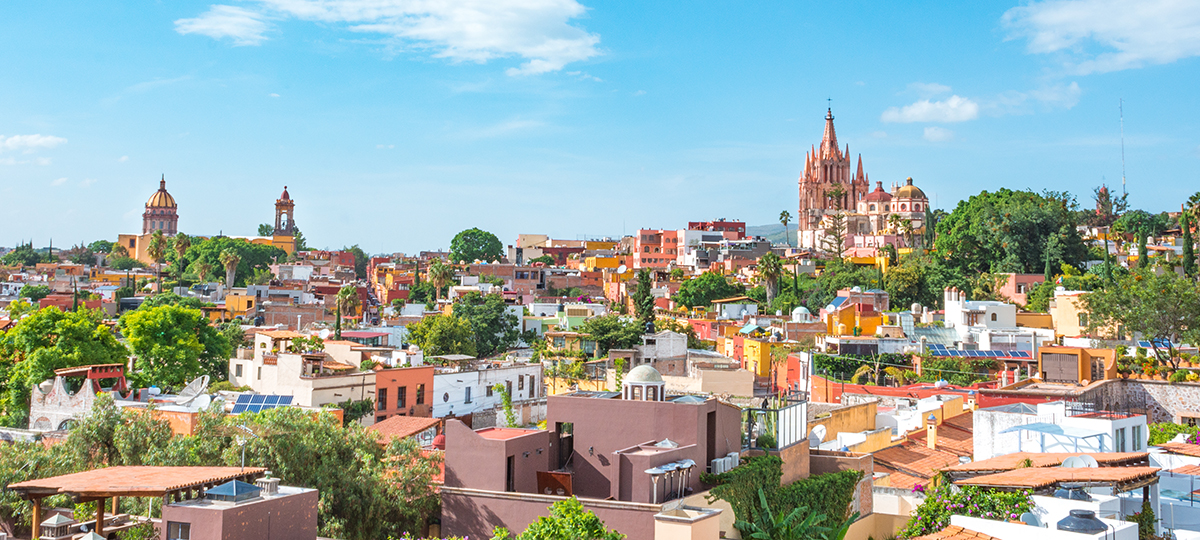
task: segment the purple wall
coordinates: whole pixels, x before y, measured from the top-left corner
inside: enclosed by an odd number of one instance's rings
[[[741,412],[735,407],[712,400],[699,404],[686,404],[575,397],[565,395],[548,397],[548,430],[555,431],[557,423],[573,422],[574,442],[573,467],[576,496],[603,499],[615,495],[612,479],[617,478],[614,452],[649,441],[659,441],[668,438],[682,446],[695,445],[693,450],[680,456],[693,459],[699,471],[707,471],[707,414],[713,412],[716,418],[715,457],[722,457],[731,452],[741,451]],[[700,491],[699,474],[692,473],[692,488]]]
[[[243,502],[235,505],[219,504],[204,504],[199,500],[185,504],[167,505],[163,510],[163,523],[159,538],[166,540],[166,522],[182,522],[191,524],[191,540],[237,540],[251,538],[266,540],[315,540],[317,535],[317,504],[319,496],[317,490],[307,490],[296,494]]]
[[[549,515],[549,506],[563,497],[518,495],[501,498],[485,494],[459,494],[453,488],[442,491],[442,535],[476,538],[491,538],[494,527],[504,526],[516,535],[523,531],[539,517]],[[607,527],[626,535],[629,540],[648,540],[654,538],[654,516],[659,510],[659,506],[626,504],[627,508],[598,507],[586,500],[582,500],[585,508],[598,516]]]
[[[489,439],[482,437],[458,420],[447,420],[445,428],[446,441],[444,485],[506,492],[507,482],[507,457],[513,456],[515,488],[517,492],[537,493],[537,472],[552,470],[556,447],[551,444],[552,435],[545,431],[531,431],[527,434],[504,440]]]

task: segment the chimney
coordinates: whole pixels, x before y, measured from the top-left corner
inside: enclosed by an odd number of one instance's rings
[[[937,425],[937,418],[935,414],[931,413],[927,419],[927,447],[930,449],[936,449],[936,440],[938,428]]]

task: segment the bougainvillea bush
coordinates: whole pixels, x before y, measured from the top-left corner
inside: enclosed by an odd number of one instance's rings
[[[1007,492],[970,486],[963,487],[958,491],[954,491],[948,484],[944,483],[934,489],[927,490],[927,496],[923,503],[914,511],[908,524],[901,534],[901,538],[913,538],[937,532],[950,525],[950,516],[961,515],[1006,521],[1017,520],[1022,513],[1029,512],[1034,508],[1030,491]]]

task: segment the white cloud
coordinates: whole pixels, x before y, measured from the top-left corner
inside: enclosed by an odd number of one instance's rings
[[[97,180],[92,178],[86,178],[79,183],[83,187],[87,187],[97,182]]]
[[[1079,74],[1102,73],[1172,62],[1182,59],[1200,55],[1200,3],[1193,0],[1044,0],[1009,9],[1002,17],[1002,23],[1009,28],[1012,38],[1026,38],[1028,51],[1036,54],[1061,53],[1067,57],[1064,64],[1068,71]]]
[[[52,181],[51,184],[55,186],[60,186],[67,182],[69,178],[63,177],[59,178]]]
[[[1024,92],[1012,91],[1002,93],[993,100],[984,100],[981,106],[989,114],[997,115],[1010,114],[1022,114],[1032,112],[1036,105],[1044,109],[1053,109],[1058,108],[1069,109],[1078,104],[1082,90],[1075,81],[1068,84],[1061,84],[1050,86],[1046,86]]]
[[[948,123],[972,120],[978,117],[979,108],[978,104],[970,99],[953,95],[942,101],[921,100],[901,108],[893,107],[885,110],[881,116],[881,121],[906,123],[917,122],[931,122]]]
[[[45,166],[50,165],[52,162],[51,158],[45,157],[38,157],[34,159],[34,163],[38,165]]]
[[[929,98],[952,92],[951,87],[937,83],[925,83],[915,82],[908,85],[908,90],[918,95],[923,98]]]
[[[263,14],[242,8],[228,5],[212,5],[208,11],[195,18],[178,19],[174,22],[176,31],[181,34],[201,34],[215,39],[230,38],[235,46],[258,45],[267,38],[263,35],[269,27]]]
[[[464,136],[471,139],[491,138],[505,135],[516,132],[528,130],[545,126],[546,125],[543,121],[514,119],[493,125],[464,132]]]
[[[257,44],[266,39],[263,34],[268,27],[264,20],[269,18],[294,19],[330,24],[345,24],[350,31],[383,34],[396,47],[404,50],[427,49],[434,51],[433,56],[458,62],[467,61],[481,63],[494,59],[516,57],[525,60],[519,66],[505,70],[508,75],[529,75],[561,70],[566,64],[598,56],[599,36],[571,24],[571,20],[585,16],[587,9],[575,0],[258,0],[258,11],[217,4],[200,17],[175,21],[179,33],[199,33],[216,38],[229,37],[241,45]]]
[[[631,95],[637,96],[641,96],[646,94],[647,92],[643,90],[639,90],[635,92]]]
[[[0,134],[0,151],[12,150],[21,151],[25,153],[30,153],[39,149],[48,149],[66,143],[67,139],[59,137],[36,134],[30,135],[17,135],[6,137]]]
[[[280,96],[280,94],[276,93],[272,93],[268,94],[268,97],[277,98],[281,97]]]
[[[130,158],[126,155],[127,156],[121,156],[118,160],[118,162],[123,163],[128,161],[129,159]]]
[[[947,129],[935,126],[925,127],[923,136],[927,141],[936,142],[942,142],[951,140],[954,136],[954,132]]]
[[[567,75],[574,76],[582,80],[590,80],[596,82],[603,82],[603,80],[597,77],[591,75],[585,72],[577,71],[566,72]]]
[[[391,145],[377,144],[376,147],[378,149],[394,149],[396,145]]]

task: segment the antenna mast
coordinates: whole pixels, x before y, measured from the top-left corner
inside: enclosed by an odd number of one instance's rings
[[[1123,97],[1119,101],[1120,126],[1121,142],[1122,177],[1122,186],[1123,196],[1126,195],[1126,183],[1125,160],[1123,128]]]

